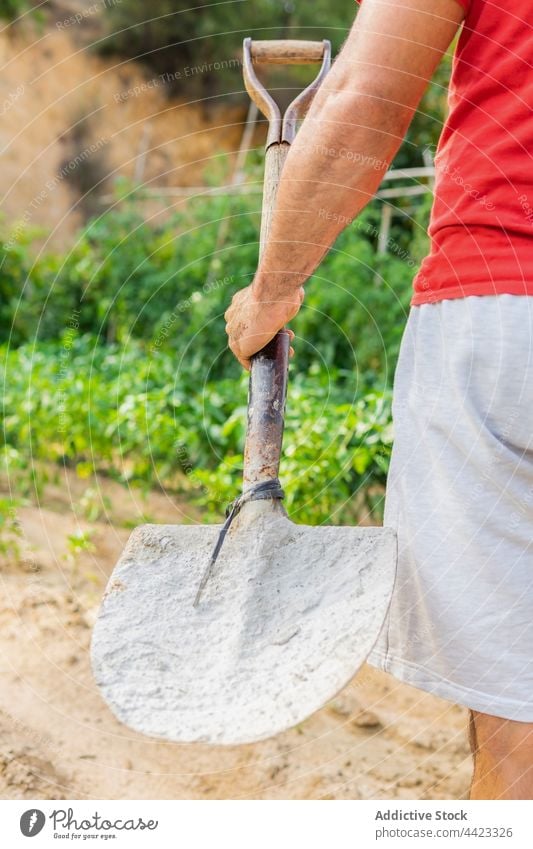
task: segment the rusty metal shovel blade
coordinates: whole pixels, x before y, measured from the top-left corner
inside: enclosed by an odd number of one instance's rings
[[[128,726],[147,735],[174,741],[220,744],[240,744],[265,739],[299,723],[334,697],[359,669],[376,641],[392,593],[396,555],[396,536],[390,529],[369,527],[304,526],[291,523],[278,503],[261,501],[246,505],[230,530],[198,607],[193,606],[199,582],[219,531],[220,526],[142,526],[133,533],[110,581],[93,634],[92,652],[94,673],[103,695],[116,716]]]

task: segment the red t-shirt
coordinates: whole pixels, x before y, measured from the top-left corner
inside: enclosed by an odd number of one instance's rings
[[[470,0],[455,55],[449,93],[449,114],[442,132],[435,159],[436,174],[435,197],[430,221],[431,251],[423,262],[414,282],[413,305],[470,295],[533,294],[533,31],[528,19],[532,9],[530,0]]]
[[[533,28],[530,17],[533,7],[529,0],[459,0],[467,11],[455,54],[448,98],[449,113],[440,138],[435,159],[436,176],[435,193],[429,228],[431,249],[415,278],[412,303],[416,305],[465,296],[502,294],[533,295]]]

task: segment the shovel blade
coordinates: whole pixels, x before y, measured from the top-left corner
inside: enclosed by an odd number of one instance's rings
[[[330,700],[353,677],[372,649],[384,621],[392,593],[396,561],[396,537],[390,528],[293,525],[285,515],[266,513],[246,527],[231,528],[197,608],[192,604],[221,527],[145,525],[134,531],[108,585],[93,634],[92,657],[94,676],[114,714],[126,725],[149,736],[180,742],[236,744],[253,742],[270,737],[300,723]]]

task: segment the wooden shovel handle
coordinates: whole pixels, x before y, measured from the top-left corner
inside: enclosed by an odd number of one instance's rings
[[[324,41],[280,40],[251,41],[251,56],[254,64],[312,64],[322,62],[324,55],[325,45]]]

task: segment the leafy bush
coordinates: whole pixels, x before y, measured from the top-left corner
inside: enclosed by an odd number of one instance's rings
[[[226,348],[223,314],[234,290],[250,283],[256,267],[260,198],[193,199],[185,212],[157,227],[149,224],[128,201],[87,224],[66,256],[47,254],[31,259],[31,234],[6,236],[0,248],[0,282],[4,377],[4,437],[7,463],[11,473],[24,474],[23,495],[44,482],[33,460],[69,463],[84,477],[101,472],[148,487],[160,485],[185,492],[211,516],[221,516],[224,506],[239,492],[246,404],[246,378]],[[426,203],[420,205],[420,218],[410,224],[395,219],[386,256],[376,254],[380,207],[375,201],[342,235],[308,285],[303,308],[294,323],[297,356],[292,367],[282,473],[289,510],[298,522],[342,521],[369,511],[378,518],[391,443],[389,391],[416,267],[425,249]],[[214,254],[221,221],[230,218],[227,242]]]
[[[127,344],[130,338],[142,340],[148,352],[171,351],[177,362],[184,356],[196,373],[209,380],[237,375],[238,369],[226,348],[223,315],[234,291],[250,282],[257,264],[260,196],[230,199],[215,197],[192,200],[186,211],[159,227],[150,226],[130,203],[89,223],[66,256],[46,255],[32,263],[27,244],[7,237],[0,251],[1,339],[17,345],[26,340],[55,340],[74,326],[78,332],[95,334],[102,342]],[[307,287],[306,302],[293,327],[298,335],[298,369],[306,371],[317,361],[334,368],[358,370],[367,383],[393,368],[410,295],[411,281],[417,264],[403,245],[409,245],[404,225],[396,224],[391,235],[392,252],[384,256],[375,255],[379,207],[375,202],[344,232]],[[220,222],[229,217],[230,227],[226,243],[214,254]]]
[[[7,559],[18,559],[20,552],[19,541],[21,534],[20,528],[17,521],[16,510],[19,505],[18,501],[11,498],[0,497],[0,556]]]
[[[138,342],[102,347],[90,336],[79,337],[66,333],[61,341],[22,346],[15,350],[1,349],[4,384],[4,436],[8,472],[17,475],[19,454],[34,462],[41,460],[68,463],[84,478],[101,471],[120,480],[188,492],[191,498],[208,509],[208,515],[221,515],[226,504],[239,493],[245,420],[247,377],[203,382],[186,358],[179,366],[170,354],[158,351],[149,356]],[[309,375],[295,374],[290,385],[282,477],[287,489],[287,506],[298,521],[338,521],[379,497],[384,483],[391,441],[389,392],[361,386],[350,376],[312,366]]]

